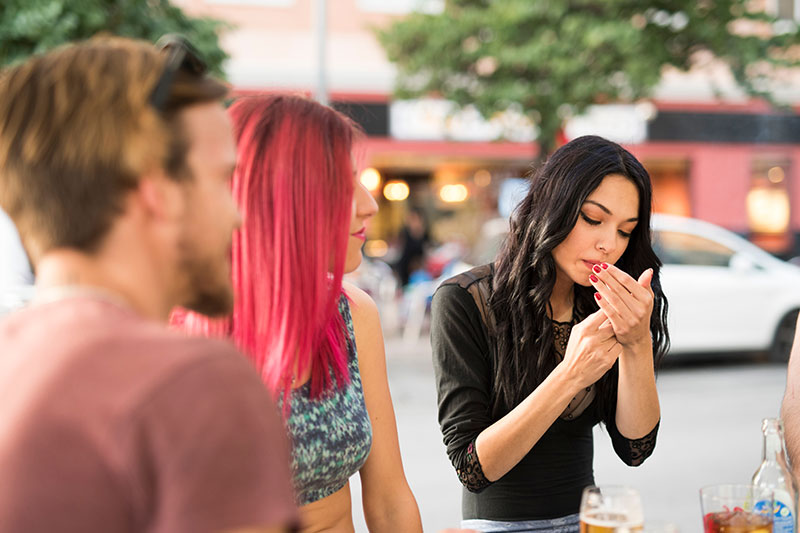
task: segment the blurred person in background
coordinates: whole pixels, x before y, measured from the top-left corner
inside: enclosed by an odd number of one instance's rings
[[[654,372],[667,348],[666,301],[657,278],[660,265],[650,243],[651,183],[645,168],[628,152],[615,143],[591,136],[578,138],[558,149],[532,177],[529,192],[512,217],[510,233],[495,261],[445,281],[433,298],[431,335],[439,408],[439,419],[447,452],[465,489],[462,501],[463,526],[482,531],[579,531],[578,510],[583,488],[593,484],[593,425],[604,421],[617,455],[628,465],[639,466],[654,450],[660,415]]]
[[[297,520],[288,471],[288,447],[274,403],[246,359],[227,342],[188,338],[165,327],[170,310],[177,304],[214,315],[229,312],[232,299],[228,259],[232,231],[241,221],[228,187],[236,156],[230,124],[221,102],[227,87],[205,75],[202,62],[182,40],[170,41],[162,52],[147,43],[118,38],[103,38],[58,49],[2,72],[0,85],[0,204],[14,222],[37,270],[37,292],[32,304],[0,320],[0,390],[4,391],[0,421],[0,530],[29,533],[285,531]]]
[[[400,250],[400,254],[395,266],[402,287],[408,285],[412,275],[417,271],[425,268],[425,261],[427,249],[430,243],[430,238],[423,211],[417,207],[413,207],[406,213],[405,222],[401,229],[398,242]]]
[[[365,238],[365,222],[377,212],[376,203],[357,178],[351,153],[356,132],[350,120],[332,109],[302,97],[276,95],[241,98],[230,107],[238,143],[238,161],[231,188],[245,220],[233,239],[232,268],[236,298],[231,319],[220,322],[195,314],[176,313],[174,321],[190,331],[231,337],[252,360],[266,384],[279,399],[292,443],[291,468],[304,531],[354,531],[349,480],[357,471],[361,478],[364,513],[370,532],[421,532],[420,514],[404,474],[387,377],[383,339],[376,305],[364,291],[342,281],[343,275],[356,269],[362,261],[361,248]]]

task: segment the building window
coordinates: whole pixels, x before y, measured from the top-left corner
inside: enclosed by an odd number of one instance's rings
[[[790,203],[787,185],[790,167],[790,162],[788,158],[778,157],[762,157],[753,161],[751,183],[746,199],[746,211],[751,233],[751,240],[755,243],[769,251],[780,255],[788,251],[791,244],[789,231],[790,215]]]
[[[663,263],[671,265],[683,265],[717,267],[728,267],[734,254],[732,250],[721,244],[696,235],[671,231],[656,231],[654,235],[654,249]]]
[[[800,21],[800,0],[771,0],[768,5],[768,11],[779,19]]]
[[[651,159],[643,162],[651,178],[653,189],[654,212],[688,217],[692,216],[689,180],[689,166],[687,160],[680,158],[673,159]]]
[[[357,4],[358,8],[366,12],[401,15],[416,11],[435,14],[443,12],[444,8],[444,0],[357,0]]]

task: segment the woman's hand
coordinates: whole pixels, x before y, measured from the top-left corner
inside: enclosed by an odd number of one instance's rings
[[[595,298],[599,306],[605,313],[612,327],[617,340],[622,345],[632,347],[650,342],[650,321],[654,300],[654,294],[651,287],[653,269],[648,269],[642,273],[638,281],[634,279],[626,273],[614,266],[605,263],[593,266],[593,273],[590,277],[590,282],[597,291]]]
[[[601,378],[613,365],[622,352],[622,347],[615,336],[614,330],[608,321],[606,312],[602,309],[594,313],[572,328],[562,365],[576,384],[578,389],[590,386]]]
[[[630,440],[639,439],[649,434],[654,428],[660,417],[660,409],[654,374],[654,365],[650,323],[654,302],[654,294],[651,287],[654,270],[648,269],[640,275],[638,281],[612,265],[594,266],[590,280],[597,292],[595,297],[599,306],[606,314],[616,337],[623,347],[623,354],[620,358],[617,397],[616,425],[621,435]]]

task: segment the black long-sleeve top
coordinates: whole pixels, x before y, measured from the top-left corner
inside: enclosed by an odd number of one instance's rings
[[[602,420],[595,401],[581,413],[569,419],[565,417],[557,419],[522,460],[499,480],[490,483],[483,475],[475,449],[475,440],[482,431],[498,420],[491,415],[490,404],[493,370],[489,337],[474,299],[462,279],[445,281],[435,293],[432,305],[431,339],[438,396],[438,417],[448,455],[463,485],[462,512],[464,520],[474,518],[509,521],[549,519],[578,513],[582,488],[593,484],[593,426]],[[620,434],[612,419],[607,429],[617,455],[630,467],[640,464],[653,452],[659,424],[643,439],[630,440]],[[473,269],[482,277],[491,276],[488,269]]]

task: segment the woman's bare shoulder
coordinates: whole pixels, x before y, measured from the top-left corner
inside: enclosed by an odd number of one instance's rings
[[[377,306],[369,294],[355,285],[349,282],[343,282],[343,289],[349,300],[351,312],[354,322],[370,321],[369,322],[375,321],[379,322],[379,318]]]

